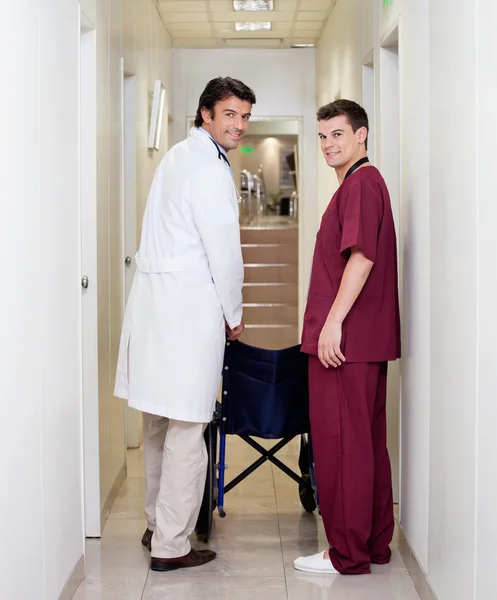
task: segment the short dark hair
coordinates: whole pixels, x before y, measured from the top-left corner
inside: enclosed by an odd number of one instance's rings
[[[204,123],[201,112],[202,108],[208,109],[213,117],[214,106],[219,102],[233,96],[249,102],[253,105],[256,103],[256,97],[252,89],[239,80],[228,77],[219,77],[209,81],[200,97],[194,125],[198,128]]]
[[[341,115],[345,115],[355,134],[355,132],[362,127],[366,128],[369,135],[369,126],[368,117],[365,109],[356,102],[344,99],[340,99],[321,107],[317,113],[317,121],[328,120]],[[365,146],[367,151],[367,140],[366,138]]]

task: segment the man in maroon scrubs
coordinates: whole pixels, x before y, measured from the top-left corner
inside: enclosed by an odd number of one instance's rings
[[[323,215],[316,243],[302,339],[302,351],[309,354],[310,417],[318,491],[322,516],[330,548],[316,555],[298,558],[294,563],[297,570],[315,573],[363,574],[370,572],[370,564],[388,564],[391,555],[390,548],[394,527],[391,469],[386,444],[386,406],[387,362],[400,357],[400,326],[398,296],[396,236],[388,191],[380,173],[367,159],[368,118],[364,109],[352,101],[339,100],[321,108],[318,113],[321,148],[327,164],[335,170],[340,185]]]

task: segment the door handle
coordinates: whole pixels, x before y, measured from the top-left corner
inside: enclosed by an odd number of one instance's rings
[[[84,276],[81,281],[81,284],[84,289],[87,289],[89,285],[89,280],[87,276]]]
[[[132,260],[130,255],[127,255],[125,259],[125,263],[128,265],[131,264]]]

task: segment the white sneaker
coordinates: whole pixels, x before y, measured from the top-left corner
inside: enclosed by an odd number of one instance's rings
[[[326,574],[340,574],[334,567],[330,559],[324,557],[325,551],[311,556],[297,558],[294,562],[294,566],[297,570],[309,573]]]

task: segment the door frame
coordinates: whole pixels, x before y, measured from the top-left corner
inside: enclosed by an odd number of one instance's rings
[[[97,273],[97,85],[97,33],[95,27],[87,17],[80,10],[80,115],[80,157],[81,277],[88,277],[88,287],[82,290],[81,323],[82,333],[82,382],[83,446],[84,532],[86,537],[101,537],[100,476],[99,412],[98,369],[98,296]]]
[[[124,315],[126,303],[130,289],[129,280],[133,277],[135,270],[134,256],[137,250],[137,135],[136,131],[137,115],[137,76],[125,70],[124,58],[121,63],[122,89],[122,124],[122,159],[121,230],[122,284],[122,314]],[[126,405],[125,412],[125,420],[126,442],[127,448],[139,448],[142,442],[143,434],[142,413]],[[132,262],[125,262],[128,256]]]

